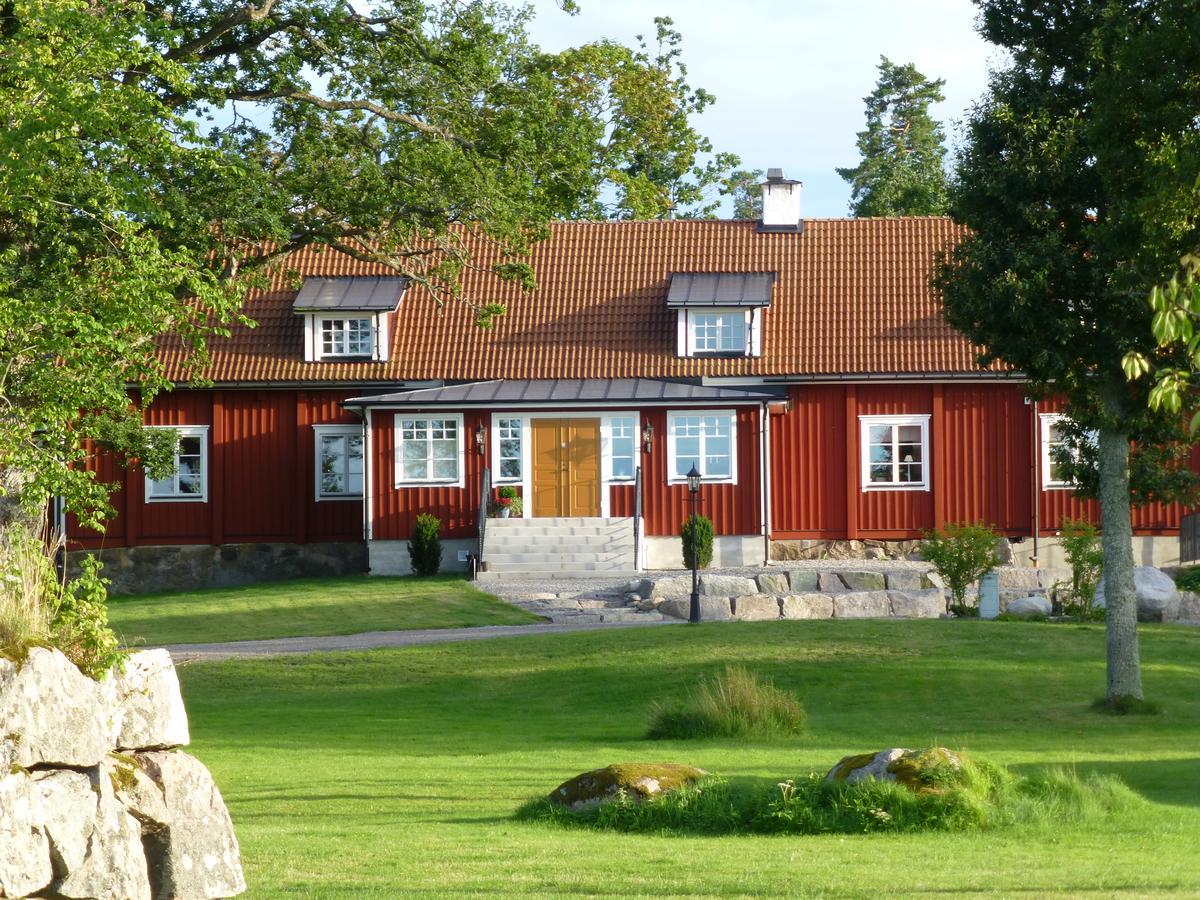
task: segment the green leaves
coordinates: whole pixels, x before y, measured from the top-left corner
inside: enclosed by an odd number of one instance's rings
[[[900,66],[881,56],[878,81],[875,91],[865,98],[867,127],[857,135],[861,160],[855,168],[837,168],[838,174],[852,186],[851,215],[860,216],[940,215],[946,213],[948,180],[943,164],[945,149],[941,125],[929,114],[929,105],[945,100],[941,90],[945,80],[930,81],[911,64]]]

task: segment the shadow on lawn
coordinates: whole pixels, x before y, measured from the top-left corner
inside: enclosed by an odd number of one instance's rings
[[[1035,764],[1023,764],[1008,766],[1012,771],[1028,776],[1040,770],[1054,767],[1077,772],[1081,777],[1092,773],[1115,776],[1148,800],[1165,805],[1192,807],[1200,807],[1200,758],[1124,760],[1050,760]]]

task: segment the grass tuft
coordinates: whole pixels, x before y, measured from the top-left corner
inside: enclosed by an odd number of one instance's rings
[[[978,831],[1014,825],[1061,827],[1063,823],[1088,823],[1128,811],[1145,801],[1116,778],[1092,775],[1083,780],[1072,772],[1056,769],[1025,779],[993,764],[964,759],[961,770],[948,768],[935,787],[915,792],[897,782],[869,780],[851,784],[827,780],[815,774],[774,783],[760,781],[732,781],[713,775],[681,789],[645,801],[623,795],[592,809],[574,813],[544,798],[527,802],[514,814],[518,820],[551,822],[558,825],[637,833],[721,835],[736,834],[860,834],[870,832]]]
[[[1100,698],[1093,702],[1091,707],[1093,711],[1107,714],[1124,716],[1131,715],[1159,715],[1162,711],[1161,706],[1154,702],[1130,695]]]
[[[651,705],[648,739],[698,739],[724,737],[747,739],[793,736],[803,731],[806,716],[804,708],[796,697],[781,690],[742,667],[728,666],[723,673],[701,681],[690,697],[681,704],[669,706],[656,702]]]

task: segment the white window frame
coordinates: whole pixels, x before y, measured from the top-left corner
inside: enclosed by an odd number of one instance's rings
[[[316,502],[362,501],[365,492],[366,478],[366,441],[363,428],[355,425],[314,425],[314,498]],[[357,493],[325,493],[322,489],[321,455],[323,438],[330,436],[359,437],[363,439],[363,478],[364,490]]]
[[[465,487],[465,458],[467,438],[464,429],[464,421],[462,413],[450,413],[422,411],[418,412],[396,411],[393,422],[394,444],[393,462],[394,470],[394,484],[395,488],[412,487]],[[402,424],[404,420],[426,421],[435,420],[455,421],[457,428],[458,441],[457,456],[457,476],[452,479],[440,479],[432,478],[408,480],[403,478],[403,453]]]
[[[351,311],[335,315],[316,315],[315,328],[316,353],[319,359],[370,359],[375,357],[375,350],[378,343],[378,323],[375,316]],[[346,353],[328,352],[324,349],[324,329],[326,323],[331,323],[336,321],[347,323],[353,321],[359,321],[367,323],[370,347],[365,352]],[[343,327],[343,331],[349,330]]]
[[[1068,421],[1069,417],[1060,413],[1039,413],[1039,451],[1041,482],[1041,490],[1074,490],[1077,485],[1073,482],[1055,481],[1052,477],[1052,468],[1050,429],[1060,421]]]
[[[529,415],[525,413],[493,413],[491,417],[490,438],[490,457],[492,461],[492,484],[497,485],[523,485],[526,473],[530,471],[530,432]],[[500,420],[520,422],[520,474],[515,477],[501,475],[500,439]]]
[[[606,415],[602,418],[602,443],[603,479],[605,484],[632,484],[636,479],[636,473],[640,463],[642,444],[639,413],[632,412]],[[632,422],[633,436],[633,451],[632,455],[633,472],[627,476],[614,474],[613,467],[614,423],[619,420],[628,420]]]
[[[904,415],[888,415],[862,415],[858,416],[860,425],[859,434],[861,469],[860,467],[860,482],[862,491],[923,491],[927,492],[931,490],[930,423],[930,414]],[[922,482],[871,482],[870,477],[870,426],[891,426],[895,428],[917,426],[921,427],[921,461],[923,477]],[[901,460],[892,460],[893,467],[900,464]]]
[[[704,472],[704,437],[701,438],[699,466],[702,484],[737,484],[738,477],[737,430],[737,412],[733,409],[682,409],[667,411],[667,484],[686,484],[686,477],[676,473],[676,453],[675,420],[680,417],[724,416],[729,418],[730,432],[730,475],[711,477]]]
[[[153,480],[147,472],[144,476],[144,502],[149,503],[177,502],[196,503],[208,503],[209,485],[209,446],[208,436],[210,425],[184,425],[162,426],[143,426],[148,429],[169,430],[177,431],[179,437],[200,437],[200,458],[201,492],[197,494],[181,494],[177,492],[171,495],[152,496]],[[176,491],[178,491],[178,443],[176,449]]]
[[[677,309],[677,355],[681,357],[722,358],[755,357],[761,355],[761,318],[760,309],[753,307],[692,307]],[[696,349],[694,317],[698,315],[740,315],[744,318],[745,344],[740,350],[706,350],[700,351]]]

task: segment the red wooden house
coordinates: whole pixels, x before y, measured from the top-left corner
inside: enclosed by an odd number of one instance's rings
[[[495,570],[621,571],[681,565],[677,533],[687,511],[684,475],[694,464],[702,475],[701,508],[715,523],[717,564],[752,564],[828,551],[886,555],[941,523],[983,520],[1011,537],[1017,560],[1052,562],[1055,531],[1062,517],[1096,514],[1058,479],[1048,451],[1056,438],[1056,408],[1028,401],[1020,377],[975,365],[976,350],[944,322],[930,279],[935,260],[963,231],[946,218],[800,220],[798,184],[775,176],[766,183],[764,220],[559,223],[531,257],[539,288],[531,293],[487,273],[495,252],[483,242],[472,247],[482,265],[463,277],[463,302],[440,307],[384,268],[329,251],[300,250],[287,261],[302,287],[281,273],[271,289],[252,295],[246,311],[259,325],[213,343],[209,389],[188,389],[181,359],[166,351],[179,387],[153,404],[146,425],[179,428],[178,472],[159,482],[100,459],[101,476],[123,481],[116,516],[102,536],[68,525],[73,547],[102,551],[120,588],[135,588],[143,575],[161,585],[222,583],[273,574],[369,567],[374,574],[406,571],[405,545],[417,513],[440,517],[448,567],[463,566],[479,549],[481,505],[487,513],[498,486],[512,485],[523,499],[520,517],[486,520],[482,560]],[[1180,508],[1158,504],[1135,511],[1138,562],[1168,562],[1176,547]],[[502,303],[507,310],[489,330],[475,326],[469,303]]]

